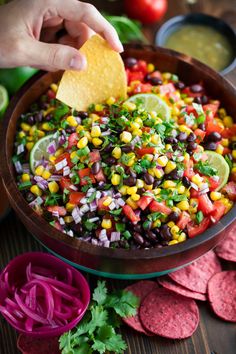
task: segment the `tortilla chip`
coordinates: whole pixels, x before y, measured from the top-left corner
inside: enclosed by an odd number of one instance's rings
[[[64,72],[58,90],[56,98],[71,107],[81,111],[87,110],[90,104],[102,103],[110,97],[121,98],[126,98],[127,85],[126,76],[124,65],[120,55],[110,48],[109,44],[104,39],[98,35],[94,35],[84,44],[80,50],[87,58],[87,69],[82,71],[69,70]]]

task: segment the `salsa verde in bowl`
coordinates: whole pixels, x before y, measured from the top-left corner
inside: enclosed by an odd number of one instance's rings
[[[165,102],[164,107],[168,106],[170,110],[170,116],[167,121],[163,120],[152,112],[146,111],[141,108],[143,104],[142,100],[135,102],[129,101],[125,103],[121,102],[115,102],[111,100],[102,106],[100,105],[91,108],[88,116],[81,117],[81,112],[66,112],[59,124],[64,122],[71,123],[66,127],[53,127],[49,134],[45,129],[38,130],[45,130],[45,134],[41,139],[45,139],[45,137],[55,134],[54,128],[60,132],[65,130],[67,140],[70,136],[71,145],[65,145],[66,141],[63,142],[63,150],[58,156],[59,160],[53,160],[59,171],[69,166],[69,175],[63,176],[62,172],[60,180],[50,180],[51,176],[60,175],[54,171],[48,178],[43,178],[48,175],[44,173],[47,167],[36,169],[45,164],[45,160],[36,166],[32,176],[32,169],[27,172],[31,179],[23,181],[23,172],[19,173],[17,184],[23,191],[25,197],[28,192],[34,195],[34,199],[28,202],[32,202],[39,197],[44,201],[39,206],[46,212],[50,222],[55,221],[56,229],[53,229],[43,218],[32,211],[16,189],[23,208],[17,208],[19,213],[26,215],[25,222],[31,231],[50,249],[76,264],[89,270],[97,271],[109,276],[121,277],[125,276],[129,277],[146,276],[177,267],[187,263],[196,258],[210,248],[222,237],[222,230],[229,225],[232,218],[232,209],[217,224],[217,218],[222,217],[225,212],[231,209],[232,203],[229,198],[229,194],[222,192],[220,184],[222,180],[218,184],[213,186],[209,184],[209,178],[214,177],[214,167],[203,164],[199,167],[199,161],[193,160],[193,156],[196,152],[200,154],[208,154],[208,158],[215,154],[219,154],[224,160],[222,147],[220,155],[218,145],[222,145],[223,149],[227,148],[220,143],[222,139],[217,138],[213,135],[213,139],[203,137],[203,142],[196,142],[197,137],[191,141],[195,134],[194,131],[197,129],[201,130],[198,125],[203,124],[201,115],[211,114],[216,115],[212,111],[205,113],[204,106],[212,104],[209,108],[219,104],[214,100],[219,98],[219,91],[214,94],[214,89],[221,88],[216,85],[212,91],[209,90],[209,83],[208,78],[212,81],[212,71],[208,74],[204,71],[205,67],[194,67],[193,74],[191,81],[185,79],[180,66],[185,67],[185,74],[193,65],[176,58],[171,52],[162,49],[157,53],[153,50],[142,51],[137,49],[128,49],[126,56],[133,59],[126,59],[127,70],[130,82],[129,86],[130,96],[142,92],[148,95],[156,95]],[[194,120],[195,127],[193,131],[186,133],[186,128],[191,129],[189,120],[188,127],[183,122],[179,123],[181,109],[178,113],[176,109],[173,116],[173,106],[176,102],[182,100],[186,100],[184,107],[192,106],[199,110],[203,109],[202,113],[184,111]],[[40,79],[34,83],[32,87],[37,88],[38,92],[34,88],[35,97],[29,97],[29,91],[23,92],[23,100],[29,101],[27,107],[48,90],[48,86],[59,79],[59,74],[47,74],[48,78],[44,77],[40,84],[45,83],[44,90],[38,84]],[[42,179],[47,181],[47,190],[51,193],[61,192],[69,187],[69,193],[65,197],[64,203],[62,195],[61,202],[50,205],[44,205],[46,201],[46,194],[37,195],[38,189],[44,189],[43,184],[46,184]],[[81,180],[76,180],[66,188],[61,187],[60,182],[63,177],[71,179],[70,175],[74,166],[79,164],[86,165],[78,169],[77,175]],[[90,207],[95,208],[95,202],[97,208],[93,211],[94,215],[83,216],[79,215],[74,211],[75,206],[71,211],[67,210],[66,204],[76,204],[72,196],[82,197],[90,200],[83,200],[84,204],[77,200],[76,210],[79,212],[82,207],[85,214],[91,212]],[[82,138],[86,136],[79,136],[76,128],[85,123],[88,125],[86,130],[90,135],[94,135],[90,141],[87,133],[87,140]],[[116,138],[116,141],[112,142],[112,151],[104,151],[100,146],[111,137]],[[69,224],[82,228],[82,232],[74,231],[72,236],[70,230],[61,228],[70,220]],[[203,184],[200,196],[190,195],[190,190],[194,189],[191,183],[193,183],[196,192],[198,191],[197,184]],[[127,147],[133,139],[138,137],[139,145],[128,151]],[[185,167],[180,168],[185,158],[184,154],[188,154],[190,163],[189,169]],[[84,161],[77,161],[73,158],[78,155],[77,151],[86,148],[79,157],[83,157]],[[186,221],[186,216],[189,216],[188,223],[181,228],[177,225],[181,219]],[[30,118],[33,114],[27,115],[29,108],[20,112],[23,113],[22,119]],[[233,130],[223,126],[225,123],[218,124],[214,117],[213,121],[214,125],[221,125],[221,129],[226,129],[227,132]],[[73,127],[73,119],[69,117],[74,117],[77,123],[74,130],[66,132],[66,129]],[[190,200],[195,198],[200,205],[196,210],[196,205],[192,206]],[[223,207],[219,208],[213,207],[219,204],[220,199],[226,204],[223,212]],[[224,116],[217,118],[223,121],[224,117],[228,117],[225,121],[229,123],[229,116],[226,116],[221,106],[221,112]],[[208,176],[203,172],[202,167],[208,168],[208,174],[210,169],[213,176]],[[227,101],[234,92],[229,95],[224,96],[221,105],[227,103]],[[28,123],[20,121],[19,124],[24,123],[30,125],[30,128],[23,126],[29,132],[35,122]],[[113,114],[122,119],[118,120],[111,118],[111,109],[115,110]],[[109,127],[107,122],[100,122],[100,118],[110,118]],[[34,142],[31,138],[25,144],[31,143],[31,151],[34,147]],[[191,234],[191,227],[197,228],[199,232]],[[186,171],[191,171],[195,171],[194,176],[186,175]],[[50,190],[48,186],[50,182],[55,182],[49,186],[58,188],[57,192],[54,189]],[[153,166],[156,157],[163,165],[157,162],[158,166]],[[203,129],[205,136],[214,133]],[[52,85],[48,95],[52,95],[52,89],[56,89],[55,85]],[[159,132],[150,132],[154,125]],[[46,120],[39,122],[48,128]],[[191,186],[187,186],[186,178],[183,177],[187,177],[190,181]],[[77,190],[70,191],[71,185],[76,186]],[[185,82],[185,87],[178,88],[181,82]],[[68,153],[73,162],[67,163]],[[141,126],[140,115],[144,117],[142,121],[146,123]],[[24,213],[25,207],[31,217],[29,217]],[[190,208],[195,207],[196,212],[191,213]],[[175,74],[170,74],[171,70],[170,65],[172,61],[172,72],[175,71]],[[134,124],[127,127],[127,120]],[[91,161],[91,155],[98,160],[98,161]],[[61,135],[54,139],[59,143]],[[150,138],[154,141],[150,144],[146,141]],[[201,86],[201,94],[192,91],[200,91],[198,86]],[[100,123],[100,133],[96,127],[98,127],[98,120]],[[177,139],[173,141],[165,141],[170,138]],[[30,182],[31,186],[29,183],[22,186],[22,182]],[[118,122],[122,122],[122,126],[117,127]],[[199,229],[202,225],[206,228],[200,231]],[[207,229],[209,230],[199,235],[197,234]],[[176,69],[177,62],[179,66],[179,73]],[[90,114],[95,121],[88,119]],[[150,187],[155,181],[158,185]],[[163,59],[169,59],[163,65]],[[137,180],[143,181],[138,185],[137,187]],[[196,163],[201,170],[196,170]],[[38,204],[36,201],[36,208],[39,212]],[[62,207],[59,210],[51,207]],[[116,159],[109,162],[110,157]],[[180,75],[181,79],[177,79],[177,74]],[[61,159],[59,158],[62,154],[66,154]],[[132,173],[133,167],[137,165],[133,171],[137,174]],[[194,151],[201,146],[200,151]],[[225,150],[223,152],[231,153],[231,151]],[[104,183],[110,186],[104,188]],[[63,233],[57,230],[58,228],[65,232]],[[143,60],[137,62],[138,57]],[[33,136],[26,133],[26,137]],[[92,167],[99,169],[92,171]],[[18,187],[14,181],[14,188]],[[229,93],[232,90],[229,84]],[[48,105],[46,109],[53,108]],[[182,128],[184,131],[179,130],[180,125]],[[208,183],[203,179],[207,177]],[[78,193],[84,193],[85,195],[78,195]],[[219,186],[221,191],[216,191]],[[165,92],[160,93],[161,88]],[[194,99],[194,105],[190,105]],[[82,170],[86,174],[81,175]],[[215,182],[218,178],[212,178]],[[23,127],[18,130],[19,134]],[[121,189],[127,188],[126,192]],[[98,208],[99,202],[102,207]],[[216,192],[215,196],[210,194]],[[102,143],[98,140],[93,139],[101,139]],[[197,177],[192,181],[193,176]],[[189,240],[189,233],[192,237]],[[149,65],[145,65],[145,60]],[[15,113],[19,116],[19,111]],[[174,175],[173,170],[178,175]],[[132,177],[132,181],[127,180]],[[222,223],[226,219],[226,224]],[[142,151],[144,148],[149,150]],[[226,179],[223,184],[228,182]],[[48,103],[47,100],[42,103]],[[198,117],[200,121],[196,122]],[[191,139],[187,140],[190,135]],[[108,129],[113,130],[112,133]],[[141,132],[137,132],[138,128]],[[218,148],[218,152],[214,151]],[[76,155],[72,153],[76,151]],[[69,154],[73,154],[72,158]],[[60,164],[64,159],[64,163]],[[219,198],[219,192],[221,198],[213,200]],[[201,199],[205,199],[203,203]],[[95,177],[100,173],[100,176]],[[142,68],[140,71],[140,64]],[[181,108],[183,104],[181,101]],[[80,118],[79,122],[76,120]],[[97,178],[102,179],[98,181]],[[221,216],[219,213],[221,209]],[[132,132],[136,129],[135,133]],[[167,218],[173,218],[173,220]],[[13,143],[13,133],[12,138]]]

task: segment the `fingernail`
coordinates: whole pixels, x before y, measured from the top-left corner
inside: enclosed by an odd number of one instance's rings
[[[74,70],[85,70],[87,66],[86,58],[82,55],[80,56],[76,56],[72,58],[70,64],[70,68]]]
[[[119,49],[119,53],[123,52],[124,50],[124,48],[121,42],[120,42],[118,47]]]

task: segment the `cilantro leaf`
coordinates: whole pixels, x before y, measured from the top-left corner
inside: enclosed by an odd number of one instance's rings
[[[135,315],[137,311],[136,310],[137,307],[139,303],[139,299],[132,293],[128,291],[118,291],[118,292],[108,297],[105,306],[108,307],[112,307],[117,314],[122,317],[130,317]]]
[[[125,343],[120,334],[113,334],[113,336],[106,340],[106,346],[108,351],[110,351],[114,352],[118,354],[122,354],[127,347],[126,343]]]
[[[107,289],[105,283],[105,281],[98,281],[97,287],[94,291],[93,296],[93,300],[97,302],[98,305],[103,305],[105,303],[107,295]]]
[[[200,224],[204,218],[202,211],[198,211],[196,214],[196,220],[197,224]]]
[[[213,176],[217,175],[217,171],[214,167],[210,166],[208,162],[204,162],[200,161],[196,164],[195,164],[194,168],[196,169],[202,174],[206,176]]]

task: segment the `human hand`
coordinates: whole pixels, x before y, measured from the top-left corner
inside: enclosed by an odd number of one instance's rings
[[[0,67],[30,66],[50,71],[63,70],[69,69],[82,70],[86,67],[86,58],[75,48],[80,48],[83,43],[95,32],[103,36],[109,43],[112,48],[118,52],[123,50],[122,45],[114,28],[110,25],[93,5],[75,0],[15,0],[6,5],[0,7]],[[40,40],[43,36],[47,40],[55,37],[51,35],[57,30],[64,27],[68,34],[63,37],[56,43],[46,43]]]

